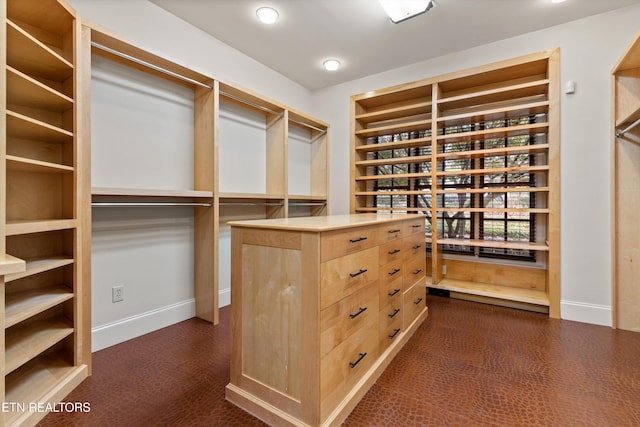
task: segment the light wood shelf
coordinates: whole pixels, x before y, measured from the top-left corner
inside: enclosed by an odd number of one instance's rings
[[[398,174],[376,175],[375,176],[369,175],[359,176],[354,179],[357,181],[373,181],[378,180],[397,179],[408,178],[412,179],[417,178],[430,178],[432,173],[428,172],[426,173],[414,173]]]
[[[483,149],[463,151],[440,153],[436,156],[437,160],[449,160],[462,159],[481,158],[497,156],[503,156],[527,154],[539,154],[546,153],[549,147],[548,144],[534,144],[536,145],[506,147],[502,148]]]
[[[47,219],[49,220],[29,221],[8,221],[6,225],[6,236],[44,232],[60,230],[72,229],[77,227],[77,221],[74,219]]]
[[[356,209],[356,213],[375,212],[423,212],[431,209],[427,207],[385,207],[379,206],[381,207],[361,207]]]
[[[483,247],[503,249],[531,250],[542,251],[548,251],[549,249],[548,245],[542,243],[524,242],[507,242],[471,239],[470,239],[437,238],[437,244],[448,245],[468,246],[479,247]]]
[[[432,158],[431,154],[427,156],[415,156],[395,158],[386,158],[380,159],[359,161],[354,164],[357,166],[376,166],[383,165],[406,164],[410,164],[430,162]]]
[[[7,105],[15,104],[23,106],[53,111],[61,113],[72,109],[74,104],[74,100],[67,96],[10,66],[7,66]]]
[[[31,322],[24,325],[17,325],[5,331],[5,375],[10,373],[19,367],[31,360],[44,351],[61,341],[74,332],[73,324],[66,319],[58,318]]]
[[[72,78],[74,66],[71,63],[10,20],[7,20],[7,43],[9,47],[7,51],[7,64],[21,71],[30,75],[45,78],[56,81],[63,81]]]
[[[379,196],[408,195],[427,195],[431,194],[431,190],[396,190],[391,191],[387,190],[380,190],[378,191],[374,191],[356,192],[355,195],[358,196]]]
[[[548,296],[544,291],[504,286],[482,283],[451,279],[443,279],[437,284],[432,283],[428,286],[432,288],[447,290],[451,292],[455,292],[486,297],[514,301],[529,304],[544,306],[549,306],[550,304]]]
[[[464,141],[465,142],[471,140],[485,138],[504,138],[516,136],[529,135],[540,133],[547,133],[549,125],[547,121],[540,123],[512,126],[472,131],[464,131],[462,132],[439,135],[437,137],[438,142],[443,143],[448,143]]]
[[[545,165],[539,166],[531,166],[511,167],[499,168],[477,169],[462,170],[440,171],[436,172],[438,177],[464,175],[490,175],[510,173],[545,173],[549,171],[549,166]]]
[[[42,173],[54,173],[52,174],[71,173],[75,170],[73,167],[64,165],[18,157],[19,156],[6,155],[7,165],[7,170],[12,170],[25,172]]]
[[[28,318],[73,298],[74,294],[69,288],[62,286],[57,286],[35,290],[30,290],[14,293],[9,293],[6,295],[5,310],[5,328],[8,328]]]
[[[424,137],[422,138],[418,138],[391,142],[372,144],[360,145],[355,148],[356,152],[371,152],[392,150],[430,146],[431,137]]]
[[[188,199],[192,200],[209,199],[213,198],[213,191],[189,190],[174,190],[152,189],[123,188],[105,187],[93,187],[91,192],[93,200],[107,198],[118,198],[127,199],[131,198],[150,199]]]
[[[358,137],[368,137],[388,134],[393,133],[407,132],[418,131],[430,128],[432,122],[430,118],[425,120],[418,120],[407,123],[394,124],[364,129],[355,132]]]
[[[423,101],[410,104],[368,113],[360,114],[355,116],[355,119],[362,124],[366,124],[371,123],[395,119],[426,114],[431,114],[432,104],[430,101]]]
[[[327,196],[317,195],[287,195],[287,199],[291,202],[292,201],[315,201],[322,202],[327,200]]]
[[[474,194],[497,193],[528,192],[526,193],[537,192],[548,192],[550,191],[549,187],[492,187],[488,188],[484,188],[452,189],[438,189],[434,192],[437,194]]]
[[[548,214],[550,209],[546,208],[499,208],[487,207],[483,208],[463,207],[436,207],[437,212],[466,212],[489,213],[520,213],[543,214]]]
[[[549,79],[543,79],[530,82],[512,85],[490,89],[444,98],[438,100],[438,107],[447,110],[457,109],[469,106],[474,106],[480,104],[490,104],[502,101],[546,95],[549,83]]]
[[[62,256],[53,256],[30,259],[25,260],[26,267],[23,271],[5,276],[5,283],[9,282],[58,268],[75,263],[73,257],[60,255]]]
[[[7,135],[23,139],[47,141],[61,143],[68,142],[73,139],[73,133],[55,126],[49,124],[29,117],[22,114],[7,110]]]
[[[10,255],[3,252],[0,256],[0,276],[5,276],[5,283],[7,280],[7,276],[12,274],[16,274],[21,272],[25,270],[26,266],[25,261],[19,258]]]
[[[538,101],[514,106],[492,108],[460,113],[453,112],[449,115],[444,115],[438,118],[438,126],[452,126],[469,123],[474,121],[481,122],[491,120],[507,119],[527,115],[542,114],[548,111],[549,105],[549,101]]]

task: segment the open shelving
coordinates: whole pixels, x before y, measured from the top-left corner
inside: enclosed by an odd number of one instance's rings
[[[88,218],[87,207],[82,201],[88,196],[86,165],[85,129],[78,118],[86,100],[81,96],[83,77],[77,70],[80,24],[74,13],[63,0],[1,0],[0,17],[3,22],[2,41],[6,40],[6,51],[1,48],[2,104],[4,125],[0,142],[0,155],[3,166],[0,180],[5,191],[1,199],[2,237],[1,252],[20,260],[19,268],[2,270],[4,287],[2,324],[4,328],[2,347],[4,380],[1,387],[2,401],[27,402],[59,401],[90,373],[91,357],[89,309],[88,260],[83,255],[88,243],[82,226]],[[2,425],[35,424],[44,414],[34,412],[2,411]]]
[[[427,217],[425,228],[430,286],[474,298],[484,298],[491,302],[509,304],[517,303],[535,310],[547,311],[551,317],[559,317],[559,185],[558,50],[555,49],[353,96],[351,104],[352,129],[351,212],[424,213]],[[495,278],[486,273],[492,269],[501,269],[506,279]],[[518,281],[518,272],[526,272],[531,281]],[[542,276],[529,270],[545,271]],[[456,261],[461,257],[469,261]]]

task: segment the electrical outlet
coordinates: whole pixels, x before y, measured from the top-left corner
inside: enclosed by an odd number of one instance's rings
[[[442,274],[445,275],[447,274],[447,267],[446,265],[442,265]]]
[[[119,302],[124,300],[124,286],[120,285],[121,286],[116,286],[112,287],[112,303],[114,303]]]

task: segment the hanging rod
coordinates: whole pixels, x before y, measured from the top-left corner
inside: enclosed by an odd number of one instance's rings
[[[289,204],[297,206],[322,206],[326,205],[326,202],[289,202]]]
[[[640,124],[640,119],[638,119],[626,128],[624,130],[616,132],[615,136],[618,138],[622,137],[622,136]]]
[[[91,44],[94,47],[138,64],[154,70],[171,76],[186,82],[199,86],[212,90],[213,88],[208,85],[198,81],[182,75],[150,63],[132,56],[100,44],[92,41]]]
[[[100,207],[166,207],[183,206],[210,207],[213,205],[210,203],[184,202],[92,202],[91,206]]]
[[[316,127],[304,122],[289,118],[289,121],[296,123],[303,126],[320,132],[323,134],[327,132],[327,130]]]
[[[281,112],[277,112],[272,110],[268,108],[252,102],[241,98],[223,91],[220,91],[220,95],[222,95],[226,97],[242,103],[267,112],[280,116],[284,113]]]
[[[267,202],[220,202],[220,206],[230,206],[234,207],[251,206],[283,206],[283,203]]]

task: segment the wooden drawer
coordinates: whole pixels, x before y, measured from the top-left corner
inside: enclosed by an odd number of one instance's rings
[[[404,259],[407,252],[408,246],[404,239],[398,239],[384,244],[380,246],[379,257],[379,264],[384,265],[394,261],[400,261]]]
[[[403,282],[404,289],[406,290],[419,280],[424,284],[424,279],[426,276],[426,257],[422,256],[413,257],[404,263]]]
[[[323,407],[334,407],[351,390],[353,386],[374,363],[378,357],[378,339],[379,335],[377,322],[367,322],[364,327],[357,330],[351,335],[349,339],[344,341],[321,359],[320,376],[320,397]]]
[[[386,320],[381,319],[379,337],[379,351],[381,355],[400,335],[402,331],[403,321],[402,316],[398,315],[390,322],[386,322]],[[381,311],[381,317],[383,314]],[[384,321],[386,323],[381,323]]]
[[[398,222],[384,223],[378,227],[378,240],[381,245],[385,243],[402,239],[406,234],[407,230],[402,221],[396,221]]]
[[[396,301],[402,301],[403,285],[403,279],[401,275],[394,280],[389,282],[385,285],[379,285],[379,306],[383,307]]]
[[[382,287],[386,286],[389,283],[394,281],[400,277],[403,277],[404,268],[403,267],[404,264],[402,260],[397,260],[384,265],[379,267],[379,275],[380,273],[379,281],[379,285]]]
[[[320,290],[321,310],[362,288],[378,279],[378,247],[374,247],[354,254],[344,256],[321,263],[321,288]]]
[[[425,225],[425,217],[420,218],[403,221],[403,232],[405,236],[416,234],[420,234],[424,237]]]
[[[377,323],[379,310],[379,293],[378,288],[375,283],[372,283],[321,311],[320,330],[321,328],[321,356],[323,357],[360,329],[371,323]],[[401,303],[401,297],[397,299]]]
[[[402,319],[403,317],[402,309],[403,303],[402,299],[399,298],[392,303],[380,308],[379,315],[379,326],[382,328],[386,328],[397,321],[397,319]]]
[[[378,245],[378,226],[368,226],[342,230],[338,230],[326,232],[321,234],[321,260],[322,262],[364,250]]]
[[[426,309],[426,286],[422,283],[417,283],[403,293],[403,330],[406,330],[422,311]]]
[[[425,239],[423,234],[417,233],[403,239],[403,249],[402,253],[406,261],[413,257],[421,256],[426,259]]]

